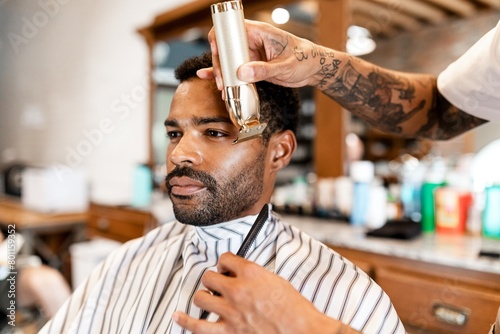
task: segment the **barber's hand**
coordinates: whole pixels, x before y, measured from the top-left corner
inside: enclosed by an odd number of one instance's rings
[[[312,56],[312,50],[327,52],[327,49],[268,24],[261,22],[245,20],[248,38],[250,57],[251,62],[241,65],[238,71],[238,79],[248,82],[255,82],[265,80],[282,86],[293,87],[300,87],[312,84],[313,76],[321,69],[320,58],[319,54]],[[203,79],[216,78],[218,88],[222,89],[222,75],[220,67],[218,50],[216,44],[214,27],[208,35],[213,58],[213,69],[205,69],[198,71],[198,76]]]
[[[268,334],[285,333],[289,334],[298,333],[318,333],[323,332],[338,333],[334,330],[346,330],[345,333],[350,333],[350,328],[333,319],[329,318],[320,312],[294,288],[289,282],[258,265],[248,261],[231,253],[226,253],[221,256],[218,266],[218,273],[212,271],[206,272],[202,279],[203,285],[212,291],[220,292],[221,296],[215,296],[207,291],[200,291],[195,294],[194,302],[198,307],[220,315],[219,321],[215,323],[193,318],[181,312],[176,312],[172,318],[182,327],[197,334],[230,333],[257,333]],[[229,276],[218,274],[229,271]]]

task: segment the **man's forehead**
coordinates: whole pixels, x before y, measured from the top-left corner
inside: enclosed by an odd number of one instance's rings
[[[191,119],[195,121],[205,118],[212,118],[229,119],[229,115],[224,102],[221,97],[221,93],[217,89],[214,83],[212,83],[208,80],[202,80],[197,78],[185,81],[179,84],[172,101],[168,119]]]
[[[229,114],[224,105],[212,104],[208,104],[203,106],[193,105],[178,105],[172,108],[171,109],[169,114],[166,120],[188,121],[194,124],[217,123],[232,123]]]
[[[220,92],[217,88],[217,86],[214,80],[205,79],[201,79],[197,77],[191,78],[184,81],[180,82],[175,91],[174,95],[182,94],[186,94],[188,95],[192,94],[196,94],[200,92],[203,92],[207,94],[216,94],[220,97]]]

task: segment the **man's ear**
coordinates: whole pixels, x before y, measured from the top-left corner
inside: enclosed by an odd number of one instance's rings
[[[286,130],[280,133],[274,134],[271,138],[269,143],[270,157],[270,165],[272,170],[277,171],[287,166],[288,165],[297,146],[296,138],[293,132],[289,130]]]

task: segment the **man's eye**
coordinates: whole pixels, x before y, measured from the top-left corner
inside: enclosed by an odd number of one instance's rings
[[[179,138],[181,135],[181,133],[177,131],[168,131],[166,134],[167,137],[172,140],[176,138]]]
[[[213,137],[222,137],[227,136],[227,134],[223,132],[215,130],[207,130],[206,132],[208,136]]]

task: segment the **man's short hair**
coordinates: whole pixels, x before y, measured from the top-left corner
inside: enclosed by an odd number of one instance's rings
[[[281,132],[287,130],[291,130],[296,134],[298,123],[300,108],[299,96],[296,89],[276,85],[266,81],[256,82],[256,86],[260,102],[260,122],[267,123],[267,127],[262,136],[263,141],[266,145],[272,134]],[[177,67],[175,71],[175,78],[181,82],[186,81],[197,77],[196,72],[200,69],[212,66],[212,59],[210,53],[204,53],[203,55],[190,58],[186,60]]]

